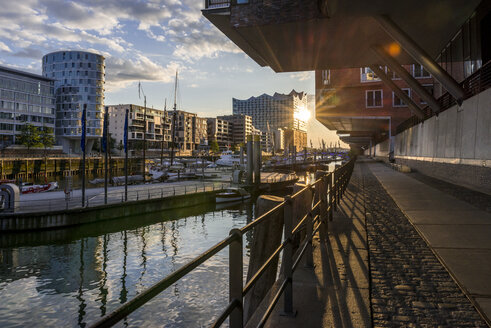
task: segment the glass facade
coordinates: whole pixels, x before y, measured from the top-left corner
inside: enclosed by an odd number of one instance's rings
[[[55,112],[54,81],[45,77],[4,67],[0,67],[0,149],[16,143],[16,138],[21,132],[21,128],[24,124],[29,123],[40,128],[48,128],[54,131],[55,125]]]
[[[87,137],[91,138],[101,137],[102,133],[104,102],[104,94],[105,72],[104,57],[100,55],[92,53],[80,51],[60,51],[48,54],[43,57],[43,75],[55,80],[56,112],[56,136],[59,138],[80,138],[81,134],[81,123],[82,111],[85,105],[87,109],[87,122],[86,129]]]

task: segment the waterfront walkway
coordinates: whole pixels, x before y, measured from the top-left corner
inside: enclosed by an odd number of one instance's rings
[[[213,179],[207,179],[203,180],[199,179],[156,183],[136,184],[128,186],[128,192],[127,201],[135,201],[164,198],[177,195],[183,195],[201,192],[219,190],[231,186],[232,178],[232,172],[214,171],[208,171],[207,174],[214,173],[218,176]],[[78,208],[82,208],[82,194],[81,189],[76,189],[71,192],[70,197],[66,198],[63,190],[59,190],[41,193],[25,194],[21,195],[16,213],[34,213],[46,211],[54,211]],[[104,194],[104,187],[92,187],[85,190],[85,207],[91,207],[105,205]],[[268,184],[294,180],[297,178],[294,174],[271,172],[261,172],[261,184]],[[124,185],[120,186],[109,186],[108,191],[107,204],[116,204],[123,203],[125,199]]]
[[[314,240],[314,255],[315,269],[299,267],[294,276],[294,308],[298,311],[295,318],[281,316],[282,304],[278,304],[266,327],[488,327],[485,320],[491,317],[491,215],[411,177],[410,175],[397,172],[383,164],[371,161],[358,161],[348,188],[333,221],[329,223],[328,241]],[[251,324],[259,318],[253,318]]]

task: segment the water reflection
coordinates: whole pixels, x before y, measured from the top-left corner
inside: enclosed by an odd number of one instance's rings
[[[23,233],[0,237],[0,296],[3,301],[0,305],[0,327],[76,326],[83,327],[113,310],[225,237],[231,229],[241,227],[247,223],[247,217],[252,217],[253,203],[241,204],[228,209],[211,210],[207,207],[194,208],[131,218],[75,228],[33,234]],[[228,252],[224,250],[122,322],[123,326],[162,326],[164,322],[166,327],[208,326],[226,305],[228,297]]]

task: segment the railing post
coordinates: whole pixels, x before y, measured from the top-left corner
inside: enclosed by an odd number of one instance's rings
[[[333,210],[336,211],[337,211],[337,170],[334,170],[333,174],[332,175],[332,200]]]
[[[326,176],[322,176],[319,187],[319,198],[321,202],[320,205],[320,224],[321,224],[319,232],[321,241],[325,241],[327,237],[327,187]]]
[[[284,250],[285,253],[284,258],[285,277],[287,281],[286,287],[284,293],[284,315],[291,316],[295,316],[293,309],[293,288],[292,284],[293,268],[293,247],[292,242],[293,206],[293,201],[290,196],[286,196],[285,199],[286,203],[284,209],[284,236],[286,243]]]
[[[312,243],[313,223],[313,214],[311,209],[309,212],[309,218],[307,219],[306,226],[306,238],[307,238],[306,242],[308,243],[306,251],[306,260],[305,267],[308,268],[313,268],[313,252]]]
[[[229,234],[234,236],[234,239],[229,246],[229,301],[232,302],[236,300],[239,302],[239,306],[234,309],[230,315],[230,328],[243,328],[243,298],[242,294],[243,288],[243,248],[242,244],[243,240],[240,229],[232,229]]]
[[[329,212],[329,221],[332,221],[333,219],[333,209],[334,211],[333,204],[333,196],[334,198],[333,191],[333,185],[332,181],[333,177],[333,173],[329,173],[328,176],[327,180],[328,182],[328,196],[329,202],[328,200]]]

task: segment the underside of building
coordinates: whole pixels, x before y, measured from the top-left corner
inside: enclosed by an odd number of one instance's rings
[[[354,149],[369,155],[409,164],[430,175],[437,175],[450,165],[454,174],[448,180],[490,192],[491,138],[491,94],[488,89],[491,84],[490,0],[381,1],[373,2],[362,1],[294,0],[289,1],[271,0],[228,1],[206,0],[203,14],[232,41],[261,66],[269,66],[276,72],[287,72],[313,70],[333,73],[337,70],[357,68],[375,78],[404,103],[405,109],[390,110],[378,108],[369,102],[359,108],[338,109],[325,97],[333,89],[338,95],[338,102],[348,95],[345,89],[316,83],[316,118],[329,129],[337,130],[340,138]],[[433,78],[431,91],[416,74],[405,68],[419,66]],[[376,93],[365,93],[367,99],[372,95],[375,102],[381,97]],[[403,84],[394,82],[396,74]]]

